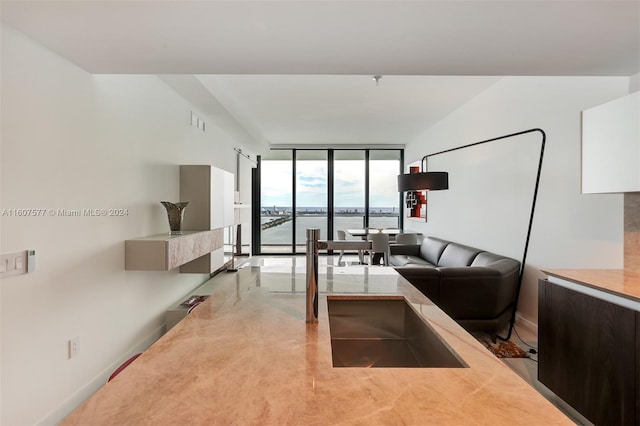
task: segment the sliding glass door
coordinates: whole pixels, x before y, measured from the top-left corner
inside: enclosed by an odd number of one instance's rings
[[[295,167],[296,171],[295,192],[295,246],[296,253],[306,253],[306,228],[319,228],[321,239],[327,239],[328,221],[328,165],[327,158],[329,153],[325,150],[295,150]]]
[[[400,151],[394,150],[370,150],[369,156],[369,227],[374,228],[401,228],[400,220],[401,214],[399,206],[399,194],[397,188],[397,180],[398,170],[401,170],[401,155]]]
[[[293,172],[293,152],[289,150],[274,150],[262,157],[260,164],[260,187],[258,188],[260,196],[260,222],[257,228],[255,218],[253,228],[260,229],[260,253],[293,253],[292,241],[293,235],[293,186],[292,182]]]
[[[401,199],[396,187],[397,175],[402,172],[403,152],[399,149],[382,149],[378,150],[360,149],[283,149],[271,151],[266,155],[260,157],[253,190],[257,196],[253,199],[259,202],[259,206],[254,206],[254,229],[260,229],[253,237],[253,254],[293,254],[306,252],[306,228],[319,228],[323,239],[337,239],[337,231],[370,227],[375,228],[402,228]]]
[[[333,227],[334,231],[333,235],[333,239],[337,239],[337,230],[360,229],[365,227],[366,208],[365,203],[365,177],[366,171],[365,154],[365,150],[343,150],[334,152],[334,192]]]

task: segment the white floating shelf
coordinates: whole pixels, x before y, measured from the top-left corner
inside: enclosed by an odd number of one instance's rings
[[[183,231],[183,235],[170,235],[166,233],[149,236],[125,241],[125,270],[168,271],[208,254],[223,247],[223,228],[204,231]]]

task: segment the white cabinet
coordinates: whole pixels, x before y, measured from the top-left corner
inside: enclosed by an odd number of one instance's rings
[[[184,213],[183,229],[196,231],[223,229],[234,225],[234,174],[209,165],[180,165],[180,201],[190,201]],[[181,272],[205,273],[211,273],[221,268],[225,263],[224,248],[221,244],[217,249],[207,255],[181,266]]]
[[[582,193],[600,193],[631,192],[640,191],[640,92],[636,92],[626,96],[584,111],[582,115]]]
[[[234,174],[209,165],[180,165],[180,201],[190,201],[185,211],[183,223],[183,230],[208,230],[222,228],[233,225],[234,221]]]

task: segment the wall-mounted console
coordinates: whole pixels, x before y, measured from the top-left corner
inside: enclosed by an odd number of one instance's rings
[[[182,235],[170,235],[169,232],[125,241],[125,270],[166,271],[179,267],[181,272],[210,274],[219,270],[225,265],[224,240],[225,229],[234,225],[234,174],[209,165],[180,165],[180,201],[188,201],[189,204],[185,211],[182,226],[184,230]]]
[[[217,229],[206,231],[184,231],[182,235],[171,235],[164,233],[125,241],[125,270],[163,271],[167,271],[188,263],[222,248],[223,240],[223,229]]]

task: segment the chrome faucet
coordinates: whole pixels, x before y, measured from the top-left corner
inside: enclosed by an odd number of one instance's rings
[[[319,241],[320,233],[320,229],[316,228],[308,228],[306,231],[307,240],[306,249],[306,322],[312,324],[318,322],[318,250],[353,249],[361,249],[369,247],[369,242],[365,241]]]
[[[306,251],[306,323],[314,324],[318,322],[318,241],[320,234],[320,229],[314,228],[306,229],[307,240]]]

